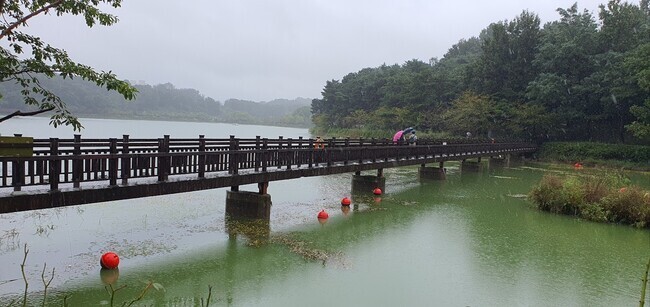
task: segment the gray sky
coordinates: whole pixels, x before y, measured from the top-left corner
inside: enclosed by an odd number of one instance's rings
[[[54,46],[65,49],[73,59],[101,70],[111,70],[123,79],[142,80],[149,84],[171,83],[180,88],[195,88],[205,95],[221,101],[231,98],[264,101],[280,98],[292,99],[296,97],[319,98],[326,80],[337,79],[366,67],[397,64],[413,59],[427,61],[432,57],[441,58],[451,46],[461,39],[476,36],[492,22],[515,19],[524,9],[537,13],[543,23],[558,19],[556,7],[569,8],[575,0],[436,0],[315,0],[275,0],[271,1],[233,0],[196,0],[188,1],[152,0],[124,0],[122,8],[106,10],[117,15],[121,21],[111,27],[96,26],[88,29],[80,16],[36,18],[30,24],[30,31],[40,35]],[[597,18],[597,7],[606,0],[586,0],[577,2],[580,10],[587,9]]]

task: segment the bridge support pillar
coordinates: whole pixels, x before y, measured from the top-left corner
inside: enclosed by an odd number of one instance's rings
[[[482,165],[480,161],[469,161],[463,160],[461,163],[461,172],[480,172],[482,169]]]
[[[439,167],[426,167],[425,164],[422,164],[419,169],[419,175],[421,179],[446,180],[446,172],[443,166],[443,162],[440,162],[440,163]]]
[[[260,219],[269,220],[272,202],[270,194],[264,193],[264,194],[246,191],[238,191],[228,190],[226,197],[226,215],[230,218],[236,219],[240,218],[251,219]],[[266,187],[268,187],[268,183],[260,183],[260,191],[266,191]]]
[[[372,193],[375,188],[379,188],[385,192],[385,178],[383,175],[383,169],[380,169],[377,176],[369,175],[362,175],[355,173],[352,178],[352,192],[368,193]]]
[[[490,168],[497,167],[509,166],[509,160],[507,156],[498,156],[496,157],[490,157],[488,161],[488,165]]]

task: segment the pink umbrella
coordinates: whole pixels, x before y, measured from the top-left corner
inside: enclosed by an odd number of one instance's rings
[[[404,131],[402,130],[398,131],[397,131],[395,135],[393,137],[393,142],[396,143],[400,140],[402,136]]]

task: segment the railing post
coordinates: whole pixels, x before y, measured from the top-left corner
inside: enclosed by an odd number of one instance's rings
[[[238,143],[239,139],[235,139],[235,135],[230,135],[230,143],[229,152],[230,150],[229,159],[229,168],[228,173],[233,175],[238,174],[238,155],[236,151],[239,149]]]
[[[111,138],[109,139],[110,143],[110,155],[108,168],[109,176],[109,185],[112,186],[116,186],[117,184],[118,168],[118,159],[116,156],[118,152],[117,149],[117,139],[115,138]]]
[[[359,163],[357,164],[362,165],[363,163],[363,158],[365,149],[364,148],[363,142],[363,138],[360,138],[359,141]]]
[[[205,146],[205,139],[204,135],[199,135],[199,143],[198,170],[198,177],[201,178],[205,178],[206,161]]]
[[[268,138],[263,138],[262,143],[262,172],[266,172],[267,171],[268,163],[269,165],[270,154],[268,151]]]
[[[17,159],[12,161],[12,185],[14,189],[14,191],[21,191],[21,188],[24,184],[24,162],[19,158],[15,158]]]
[[[170,164],[169,157],[170,159],[169,152],[169,135],[165,135],[164,138],[159,138],[158,141],[158,181],[165,181],[168,179]]]
[[[305,151],[304,152],[303,145],[303,138],[301,135],[298,139],[298,148],[297,152],[295,156],[296,157],[296,161],[297,167],[301,167],[302,162],[304,162],[304,159],[303,159]]]
[[[58,157],[59,153],[58,146],[59,141],[58,138],[50,138],[50,156],[49,171],[50,191],[58,191],[58,185],[60,178],[59,179],[60,170],[60,166],[61,162]]]
[[[280,169],[282,165],[283,161],[283,155],[282,148],[283,148],[282,144],[283,140],[283,136],[279,136],[277,158],[278,156],[278,163],[277,168]]]
[[[73,151],[72,168],[72,172],[73,188],[79,188],[83,173],[82,170],[82,165],[83,161],[81,158],[81,135],[75,133],[74,138],[74,146]]]
[[[286,155],[287,169],[288,170],[290,170],[292,166],[293,160],[293,153],[291,149],[292,147],[292,138],[288,138],[287,141],[287,147],[285,157]]]
[[[375,163],[376,161],[377,151],[375,149],[376,143],[376,139],[373,137],[371,140],[371,144],[373,148],[372,151],[372,162]]]
[[[129,135],[124,134],[122,141],[122,147],[121,154],[122,152],[121,165],[121,171],[122,185],[128,185],[128,179],[130,176],[131,156],[129,152]]]
[[[256,173],[257,171],[258,173],[261,162],[262,157],[261,146],[261,138],[260,136],[256,136],[255,151],[255,163],[254,167]]]
[[[332,156],[333,146],[335,142],[335,138],[334,137],[329,140],[328,140],[327,159],[327,165],[328,167],[332,165]]]
[[[311,168],[313,167],[314,160],[314,156],[316,151],[314,147],[314,144],[313,139],[310,138],[308,144],[309,148],[308,167]]]

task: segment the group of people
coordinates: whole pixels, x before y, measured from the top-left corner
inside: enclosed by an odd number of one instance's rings
[[[417,138],[416,131],[413,127],[410,127],[403,130],[397,131],[393,137],[393,143],[396,144],[403,144],[401,143],[407,144],[413,146],[415,146],[417,142]]]

